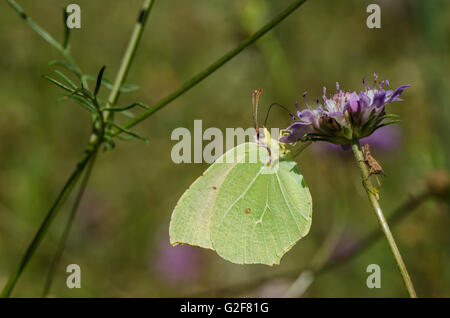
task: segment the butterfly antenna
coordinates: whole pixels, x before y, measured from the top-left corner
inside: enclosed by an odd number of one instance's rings
[[[257,118],[258,107],[259,101],[259,97],[262,92],[262,89],[258,90],[254,90],[252,96],[252,110],[254,125],[255,131],[256,129],[257,136],[259,136],[259,130]]]
[[[278,103],[272,103],[269,107],[265,117],[264,126],[266,126],[268,118],[270,111],[271,110],[273,106],[278,106],[285,110],[287,112],[288,112],[292,119],[295,119],[294,115],[284,106]]]

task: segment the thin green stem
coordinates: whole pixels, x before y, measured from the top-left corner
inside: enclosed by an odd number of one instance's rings
[[[93,127],[93,132],[91,135],[90,140],[81,160],[79,162],[58,196],[55,202],[48,212],[43,222],[26,251],[19,264],[9,279],[0,295],[0,297],[9,297],[11,294],[15,286],[23,271],[28,264],[35,252],[46,233],[49,227],[60,210],[61,207],[77,183],[80,176],[91,159],[97,152],[104,139],[105,131],[103,117],[96,98],[92,99],[98,119],[97,124],[93,123],[98,127]]]
[[[305,0],[295,0],[293,3],[248,38],[233,49],[224,55],[204,70],[193,77],[178,89],[154,105],[152,107],[124,125],[125,128],[129,128],[135,125],[170,103],[183,94],[195,86],[217,70],[237,55],[247,47],[252,44],[261,37],[277,25],[297,9],[301,5],[307,1]],[[117,129],[114,134],[121,133]]]
[[[92,156],[84,173],[78,192],[71,209],[69,217],[59,242],[57,248],[56,252],[53,258],[49,268],[45,285],[43,290],[42,297],[46,297],[50,291],[54,276],[56,272],[56,268],[60,260],[64,250],[74,220],[78,210],[79,205],[83,196],[89,180],[96,157],[97,150]]]
[[[362,182],[372,208],[376,215],[390,247],[402,276],[410,297],[415,298],[417,297],[414,287],[394,238],[391,232],[375,194],[375,190],[370,182],[369,177],[370,177],[368,168],[363,155],[359,142],[356,138],[352,143],[352,148],[356,162],[360,170],[362,178]]]
[[[63,204],[74,187],[87,164],[93,155],[93,151],[86,150],[83,157],[79,162],[71,175],[62,189],[53,205],[48,212],[44,220],[29,246],[28,247],[20,262],[6,284],[0,295],[0,297],[9,297],[11,294],[15,286],[23,271],[31,259],[55,217],[60,209],[61,205]]]
[[[121,65],[114,81],[112,89],[108,98],[109,106],[116,105],[118,98],[120,94],[120,88],[123,84],[125,80],[136,52],[139,43],[146,23],[154,3],[154,0],[144,0],[141,10],[139,14],[138,19],[135,25],[127,48],[122,60]],[[105,113],[105,119],[108,119],[111,113],[107,111]]]
[[[108,100],[109,105],[114,105],[116,104],[120,94],[120,89],[124,82],[127,74],[131,66],[134,56],[142,35],[143,30],[150,12],[154,4],[154,0],[144,0],[144,1],[130,39],[127,49],[123,57],[122,61],[111,90]],[[42,296],[45,297],[50,290],[57,264],[58,264],[65,247],[67,239],[69,234],[86,186],[90,176],[95,161],[96,151],[89,164],[73,206],[67,223],[63,232],[55,255],[50,266],[47,277]],[[98,126],[104,127],[103,123],[109,118],[111,113],[108,111],[103,111],[104,116],[101,115],[101,109],[97,109],[100,122],[99,120]],[[97,136],[93,135],[90,141],[95,141]],[[103,131],[100,133],[103,135]]]
[[[61,53],[68,62],[74,66],[76,70],[80,72],[67,48],[67,43],[65,47],[57,41],[46,31],[42,28],[29,17],[15,0],[7,0],[10,5],[31,28],[37,33],[46,41]]]

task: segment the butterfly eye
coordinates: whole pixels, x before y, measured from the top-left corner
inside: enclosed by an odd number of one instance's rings
[[[257,136],[258,140],[265,138],[265,136],[264,129],[258,129],[257,132]]]

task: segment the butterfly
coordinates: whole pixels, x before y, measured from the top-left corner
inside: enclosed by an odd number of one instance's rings
[[[256,137],[254,142],[243,143],[229,150],[215,161],[184,193],[178,201],[173,211],[169,227],[170,241],[172,245],[187,244],[213,250],[224,259],[236,264],[264,264],[268,265],[279,264],[282,256],[310,231],[312,216],[312,197],[295,161],[291,159],[281,143],[271,137],[268,129],[257,127],[257,113],[259,98],[262,90],[254,90],[252,97],[252,111]]]

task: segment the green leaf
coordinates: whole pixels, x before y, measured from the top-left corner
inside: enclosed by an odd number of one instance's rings
[[[97,77],[96,84],[94,92],[94,96],[97,96],[98,92],[99,92],[103,75],[103,74],[105,70],[106,66],[103,66],[99,72],[99,73]]]
[[[8,2],[11,6],[32,29],[36,32],[45,40],[51,45],[57,49],[61,51],[63,51],[64,50],[60,43],[55,40],[50,34],[43,29],[30,18],[23,10],[18,3],[13,0],[8,0]]]
[[[390,121],[384,122],[376,126],[374,129],[375,130],[383,127],[389,125],[401,122],[401,120],[392,120]]]
[[[58,70],[54,70],[54,72],[60,76],[74,89],[78,88],[77,87],[74,82],[69,79],[71,78],[69,78],[63,73]]]
[[[252,264],[257,263],[270,265],[279,264],[281,257],[300,239],[308,233],[311,225],[312,203],[309,191],[294,161],[276,158],[268,166],[269,156],[267,150],[255,143],[245,143],[228,151],[211,166],[191,186],[180,199],[173,212],[169,230],[171,244],[188,244],[213,249],[223,258],[234,263],[243,264]],[[258,158],[255,163],[249,159]]]
[[[67,23],[66,22],[68,17],[68,13],[64,7],[63,10],[63,17],[64,35],[63,48],[66,49],[69,47],[69,42],[71,33],[71,29],[67,27]]]
[[[144,104],[139,102],[136,102],[128,106],[124,107],[106,107],[101,109],[104,110],[109,111],[122,112],[131,109],[137,106],[138,106],[144,109],[149,109],[149,107],[148,106]]]
[[[372,124],[370,124],[374,127],[375,127],[381,123],[386,119],[396,119],[401,118],[398,115],[394,114],[389,114],[381,116]]]
[[[148,144],[149,142],[148,138],[144,137],[125,128],[114,122],[110,121],[107,122],[107,123],[112,126],[118,129],[124,133],[128,134],[130,136],[140,140],[143,141]]]
[[[72,72],[79,78],[81,78],[82,74],[79,71],[76,66],[72,64],[65,61],[51,61],[50,60],[49,65],[54,66],[60,66]],[[96,77],[93,76],[92,77],[95,81]]]
[[[92,114],[96,114],[96,111],[95,106],[91,103],[87,99],[73,94],[63,96],[72,99],[79,104],[92,113]]]
[[[74,90],[60,82],[53,78],[47,75],[43,75],[43,79],[44,78],[54,84],[65,90],[70,92],[74,92]]]
[[[120,92],[130,92],[138,90],[140,88],[138,85],[130,84],[122,84],[119,89]],[[101,82],[101,84],[105,86],[105,88],[109,89],[110,91],[113,87],[113,83],[109,80],[105,78],[103,78]],[[90,75],[85,75],[85,78],[88,80],[96,80],[97,78],[96,76]]]
[[[124,110],[125,111],[121,111],[120,114],[124,115],[129,118],[135,118],[136,116],[135,114],[130,111]]]

